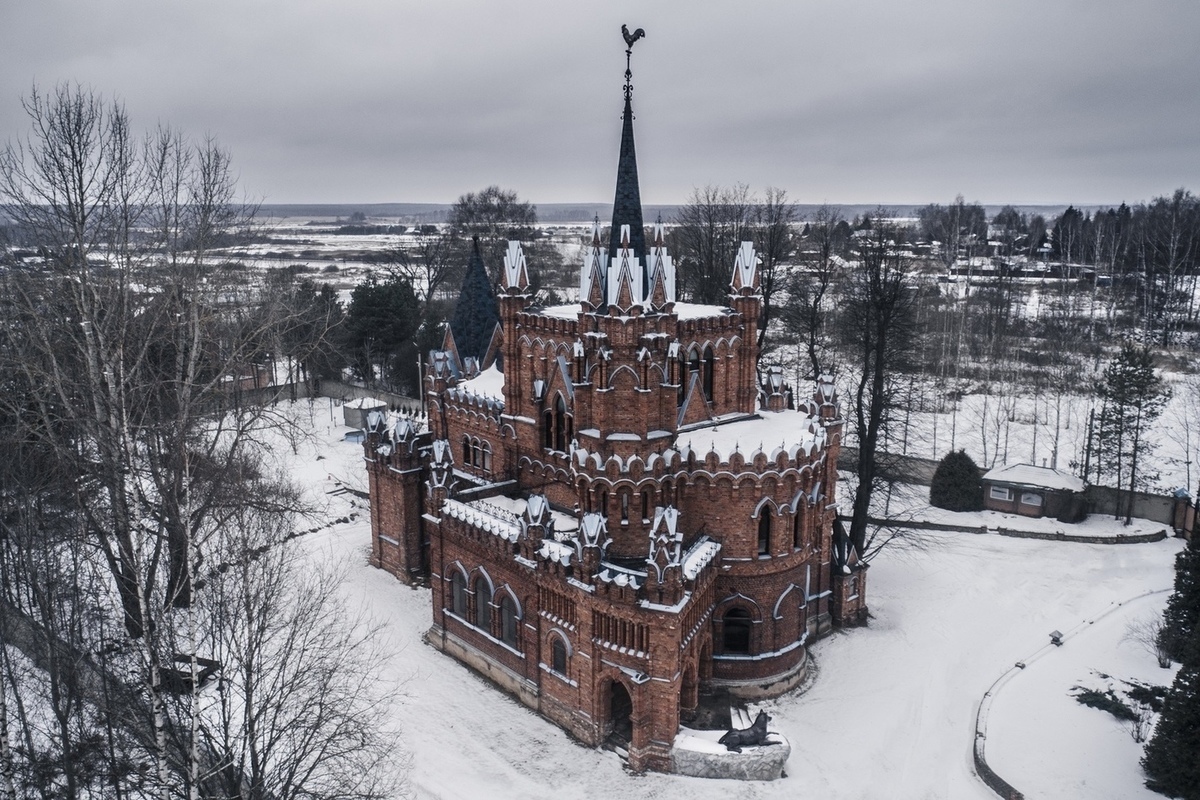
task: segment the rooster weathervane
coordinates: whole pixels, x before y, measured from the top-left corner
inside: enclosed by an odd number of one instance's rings
[[[645,32],[643,28],[639,28],[631,34],[627,25],[623,24],[621,28],[623,36],[627,46],[626,52],[627,60],[627,68],[625,74],[626,82],[624,88],[626,101],[630,99],[632,91],[631,77],[632,77],[630,65],[632,47],[636,41],[646,36]]]

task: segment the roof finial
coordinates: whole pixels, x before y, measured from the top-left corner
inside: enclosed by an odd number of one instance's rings
[[[626,83],[624,87],[625,99],[627,100],[631,99],[632,89],[631,79],[632,77],[630,64],[632,47],[635,42],[645,36],[644,29],[638,28],[634,33],[630,34],[627,25],[622,24],[622,33],[627,46],[626,52],[627,58],[627,68],[625,74]]]

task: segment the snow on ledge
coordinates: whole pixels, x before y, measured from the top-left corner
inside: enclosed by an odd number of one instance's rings
[[[504,374],[493,365],[474,378],[460,382],[455,388],[461,391],[476,395],[482,398],[495,400],[504,403]]]
[[[781,448],[787,451],[789,460],[794,459],[802,449],[809,458],[824,448],[826,441],[825,429],[818,420],[800,411],[775,412],[760,410],[755,417],[741,417],[736,421],[692,429],[679,433],[675,446],[682,452],[690,449],[702,458],[704,453],[715,452],[723,462],[738,451],[747,462],[752,461],[755,454],[761,449],[771,460]]]
[[[684,558],[682,567],[684,577],[689,580],[694,580],[699,574],[715,557],[722,547],[720,543],[704,537],[688,551]]]

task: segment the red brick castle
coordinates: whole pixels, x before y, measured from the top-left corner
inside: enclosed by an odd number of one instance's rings
[[[498,295],[499,321],[489,341],[464,342],[452,325],[442,350],[432,352],[424,381],[431,429],[420,434],[405,420],[371,430],[365,443],[370,481],[373,563],[407,582],[429,582],[433,624],[425,638],[589,745],[622,738],[634,769],[670,770],[672,741],[707,687],[746,697],[774,696],[796,685],[806,675],[807,644],[832,628],[865,620],[865,572],[844,536],[834,534],[836,465],[844,427],[831,381],[821,380],[811,398],[795,401],[779,367],[758,371],[759,276],[753,244],[743,243],[732,267],[727,307],[677,302],[674,266],[659,223],[648,236],[643,224],[634,145],[630,88],[627,84],[611,236],[604,242],[597,224],[582,262],[578,303],[543,308],[534,303],[521,247],[510,242]]]

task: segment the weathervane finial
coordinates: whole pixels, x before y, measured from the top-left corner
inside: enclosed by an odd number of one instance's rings
[[[627,68],[625,74],[626,82],[624,88],[626,101],[630,99],[632,91],[631,77],[632,77],[630,65],[632,47],[636,41],[645,37],[645,29],[639,28],[631,34],[627,26],[628,25],[622,24],[622,34],[627,46],[626,52],[627,60]]]

